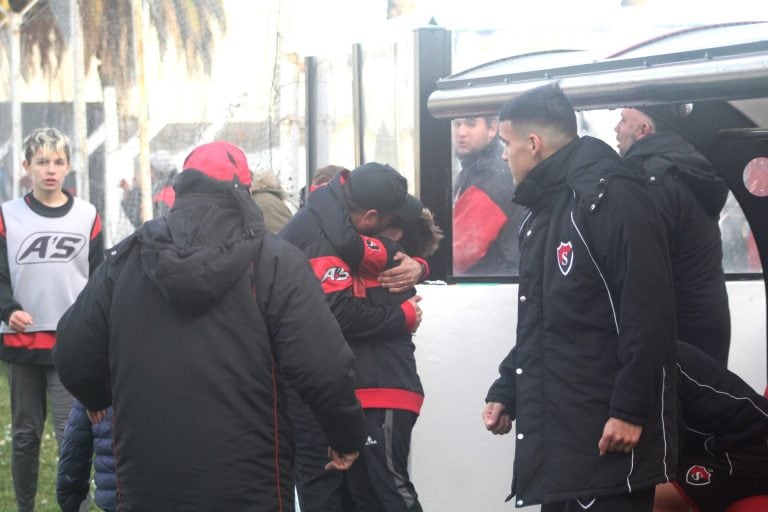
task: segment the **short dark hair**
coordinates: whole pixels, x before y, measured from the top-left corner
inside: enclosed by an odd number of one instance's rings
[[[528,90],[520,95],[507,101],[502,107],[499,114],[499,122],[509,121],[515,124],[533,125],[541,127],[549,127],[554,128],[563,134],[572,137],[577,136],[577,124],[575,112],[572,104],[559,87],[559,83],[554,83]]]
[[[311,184],[317,186],[323,185],[330,181],[341,171],[346,170],[346,168],[341,166],[331,164],[324,167],[320,168],[314,173],[312,177]]]

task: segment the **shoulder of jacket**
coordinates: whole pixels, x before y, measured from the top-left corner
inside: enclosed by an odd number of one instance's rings
[[[106,250],[105,251],[105,260],[111,262],[116,262],[124,258],[138,242],[138,237],[136,232],[121,241],[116,245]]]
[[[595,213],[599,211],[606,198],[611,194],[611,189],[615,189],[614,184],[631,182],[640,183],[643,179],[616,161],[607,159],[598,161],[588,167],[569,176],[567,185],[574,191],[580,206],[590,213]]]

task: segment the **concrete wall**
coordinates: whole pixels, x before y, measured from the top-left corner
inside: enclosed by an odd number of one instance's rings
[[[514,436],[493,436],[484,429],[480,415],[486,391],[496,377],[498,365],[515,341],[517,285],[462,284],[458,285],[420,285],[417,290],[423,298],[424,321],[415,337],[417,363],[426,394],[423,410],[414,430],[411,454],[411,476],[419,493],[424,510],[449,512],[472,511],[497,512],[514,510],[514,504],[503,502],[510,490],[514,444]],[[766,384],[766,347],[765,288],[761,281],[728,283],[733,326],[730,367],[756,389],[762,391]],[[536,511],[539,507],[525,507],[525,511]]]

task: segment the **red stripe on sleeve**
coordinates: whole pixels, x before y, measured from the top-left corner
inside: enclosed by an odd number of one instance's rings
[[[92,241],[93,240],[101,233],[102,229],[102,225],[100,217],[101,216],[97,213],[93,224],[90,236],[90,240]]]
[[[6,237],[6,228],[4,222],[4,216],[0,210],[0,236],[5,237]]]
[[[465,191],[459,198],[454,207],[453,236],[453,259],[454,271],[460,274],[465,272],[486,255],[491,245],[496,239],[499,233],[508,219],[503,210],[483,191],[473,185]]]
[[[416,314],[415,309],[413,305],[410,301],[406,301],[400,304],[401,309],[405,315],[405,327],[408,333],[413,333],[416,329]]]
[[[361,235],[364,247],[364,253],[363,258],[358,268],[359,272],[363,278],[369,279],[371,278],[376,279],[381,271],[385,270],[388,259],[388,252],[386,246],[378,239]]]
[[[322,257],[310,259],[310,263],[316,276],[320,281],[322,288],[325,293],[331,293],[341,291],[352,286],[352,278],[349,267],[344,261],[337,257],[333,256],[324,256]]]
[[[411,259],[413,259],[422,265],[423,265],[424,269],[422,275],[421,275],[419,280],[420,282],[424,280],[428,277],[430,272],[430,268],[428,262],[424,259],[420,257],[416,256],[415,256]]]

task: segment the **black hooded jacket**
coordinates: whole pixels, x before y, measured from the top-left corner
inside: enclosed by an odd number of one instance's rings
[[[490,389],[486,401],[502,403],[517,425],[513,490],[517,506],[623,494],[647,488],[672,478],[676,461],[675,362],[673,295],[667,248],[650,206],[645,187],[622,166],[615,152],[602,142],[587,136],[570,142],[536,166],[518,187],[514,200],[532,211],[522,225],[517,344],[500,366],[500,376]],[[609,416],[643,427],[639,443],[631,453],[599,454],[598,444]]]
[[[364,439],[364,417],[353,392],[353,356],[327,306],[321,290],[304,257],[289,244],[266,232],[261,214],[246,188],[238,183],[214,181],[195,171],[184,171],[175,185],[178,196],[169,216],[145,223],[137,232],[112,249],[73,307],[62,317],[54,359],[64,384],[90,411],[114,405],[114,442],[118,464],[118,510],[133,511],[175,510],[292,511],[293,495],[292,467],[293,439],[283,388],[288,380],[315,413],[333,448],[345,454],[359,449]]]
[[[678,338],[700,349],[722,364],[727,365],[730,342],[730,314],[722,262],[722,243],[718,220],[728,194],[728,187],[711,164],[682,137],[671,131],[662,131],[638,140],[627,151],[624,161],[627,166],[646,180],[653,203],[666,232],[671,253],[673,277],[675,285]]]

